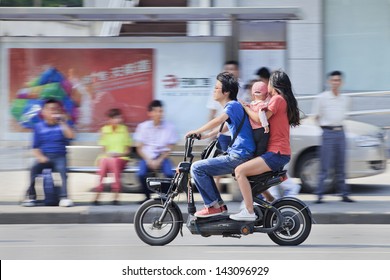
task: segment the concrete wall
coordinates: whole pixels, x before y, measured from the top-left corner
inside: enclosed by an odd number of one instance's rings
[[[0,36],[95,36],[100,32],[100,28],[101,24],[99,24],[92,22],[30,22],[32,21],[25,22],[22,21],[18,22],[0,22]]]
[[[46,22],[20,21],[18,22],[0,22],[0,36],[110,36],[119,35],[120,25],[119,23],[119,29],[116,22],[92,22],[94,21],[86,22]],[[138,0],[84,0],[83,5],[86,7],[130,7],[134,5],[138,5]],[[111,29],[117,29],[119,30],[112,32],[110,32]]]
[[[256,0],[229,0],[225,1],[219,0],[191,0],[188,5],[208,7],[214,6],[219,7],[288,7],[297,7],[301,9],[303,16],[302,20],[287,21],[287,48],[288,52],[287,59],[287,71],[291,77],[296,95],[312,95],[322,91],[324,82],[323,59],[323,23],[322,0],[264,0],[260,1]],[[211,24],[204,21],[199,23],[191,23],[189,27],[190,35],[204,35],[227,36],[231,35],[231,27],[229,23],[225,22],[218,22]]]
[[[324,79],[323,62],[323,25],[322,0],[265,0],[261,1],[255,0],[189,0],[187,5],[195,7],[209,7],[213,6],[220,7],[276,7],[291,6],[298,7],[302,10],[303,18],[302,20],[287,21],[287,50],[288,50],[286,71],[290,74],[296,94],[300,95],[315,94],[323,90]],[[0,36],[87,36],[108,35],[101,33],[105,23],[95,22],[0,22]],[[229,22],[190,22],[188,26],[188,36],[231,36],[231,26]],[[90,0],[85,0],[83,5],[87,6],[118,5],[123,2],[127,5],[134,5],[138,1],[128,1],[118,0],[112,1]]]

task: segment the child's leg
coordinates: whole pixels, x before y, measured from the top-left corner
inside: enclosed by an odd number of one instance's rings
[[[269,137],[270,134],[264,132],[264,128],[253,129],[253,134],[256,146],[256,150],[255,155],[258,156],[259,156],[265,153],[267,150],[268,143]]]
[[[269,190],[265,190],[267,191],[262,192],[262,194],[266,200],[266,201],[271,202],[275,200],[275,199],[272,195]]]
[[[103,179],[107,176],[108,166],[108,158],[103,158],[99,160],[99,172],[98,170],[99,178],[99,183],[95,190],[96,191],[95,202],[96,200],[97,202],[100,197],[100,195],[103,190]]]
[[[127,160],[126,160],[119,158],[112,158],[110,164],[110,170],[114,173],[114,177],[115,181],[112,185],[112,191],[116,193],[119,193],[121,189],[121,174],[123,170],[127,163]]]
[[[99,160],[99,172],[98,170],[99,178],[99,184],[96,189],[97,191],[102,192],[103,190],[103,180],[107,175],[109,164],[108,160],[110,159],[108,158],[103,158]]]

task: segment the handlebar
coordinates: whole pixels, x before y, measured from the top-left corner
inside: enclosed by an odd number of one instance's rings
[[[191,134],[187,136],[187,138],[200,140],[201,138],[201,134]]]
[[[191,163],[194,157],[194,156],[192,153],[192,149],[195,139],[199,140],[201,139],[201,135],[199,134],[191,134],[186,137],[185,150],[184,157],[184,161],[187,161],[187,158],[189,158],[189,160]]]

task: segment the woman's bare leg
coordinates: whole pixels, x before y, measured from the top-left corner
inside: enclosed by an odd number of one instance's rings
[[[253,201],[250,184],[246,176],[251,176],[264,173],[271,170],[261,157],[257,157],[244,163],[236,167],[235,172],[236,179],[240,188],[244,201],[246,207],[249,213],[254,213],[253,206]]]

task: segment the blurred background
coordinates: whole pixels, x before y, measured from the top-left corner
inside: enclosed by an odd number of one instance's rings
[[[175,124],[181,139],[185,132],[204,123],[208,117],[207,101],[212,91],[216,74],[222,70],[225,60],[237,60],[240,64],[240,81],[243,86],[256,77],[258,68],[266,67],[272,70],[283,69],[290,75],[303,115],[310,115],[312,97],[326,89],[326,74],[333,70],[341,70],[344,74],[343,91],[352,97],[350,119],[355,122],[348,125],[350,170],[359,168],[360,174],[351,176],[373,175],[385,171],[389,145],[388,136],[390,104],[389,91],[390,87],[389,72],[390,54],[387,47],[390,43],[390,1],[386,0],[218,0],[167,0],[163,1],[141,0],[75,0],[71,1],[29,0],[0,0],[0,170],[24,170],[30,167],[29,145],[31,137],[30,129],[40,99],[47,95],[60,99],[67,105],[66,109],[74,120],[78,133],[73,145],[80,146],[96,145],[98,127],[102,124],[105,110],[117,105],[126,112],[126,123],[132,132],[138,123],[146,118],[146,105],[153,99],[161,99],[166,105],[166,118]],[[309,121],[300,130],[292,133],[293,146],[302,150],[295,158],[294,176],[299,178],[302,157],[319,147],[316,141],[308,147],[304,137],[319,138],[319,129]],[[47,73],[53,70],[58,74],[55,79]],[[183,142],[179,141],[177,151],[181,151]],[[76,159],[72,164],[79,165]]]

